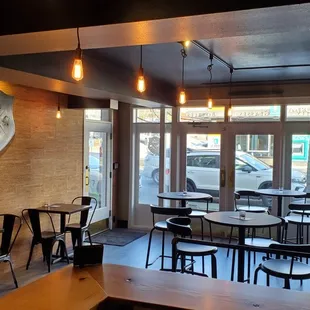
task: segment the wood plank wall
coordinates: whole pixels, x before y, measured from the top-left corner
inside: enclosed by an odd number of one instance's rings
[[[72,198],[82,194],[82,169],[83,147],[83,110],[66,109],[67,103],[67,95],[61,95],[62,118],[58,121],[55,117],[57,109],[58,94],[51,92],[25,87],[13,85],[0,81],[0,90],[7,94],[14,96],[14,113],[16,128],[15,136],[9,145],[0,152],[0,169],[1,173],[0,190],[0,213],[11,213],[20,215],[23,208],[40,206],[44,203],[71,202]],[[25,265],[27,260],[32,236],[24,224],[13,251],[13,260],[15,266]],[[39,246],[34,255],[34,259],[42,254]],[[6,264],[0,264],[0,273],[6,269]]]

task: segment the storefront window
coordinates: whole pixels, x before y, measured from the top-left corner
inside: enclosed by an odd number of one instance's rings
[[[211,109],[209,109],[205,107],[201,107],[199,108],[180,108],[179,113],[179,121],[182,122],[223,122],[225,117],[225,108],[223,107],[215,107]]]
[[[288,105],[286,108],[286,120],[289,121],[309,121],[310,115],[310,105]]]
[[[232,109],[232,115],[230,121],[235,122],[253,122],[280,121],[281,107],[279,106],[274,105],[270,106],[233,106]]]
[[[160,109],[142,109],[138,108],[140,109],[134,109],[134,114],[133,112],[134,119],[134,123],[160,123]]]

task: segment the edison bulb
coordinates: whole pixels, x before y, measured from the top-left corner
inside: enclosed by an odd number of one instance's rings
[[[190,44],[190,42],[191,41],[187,40],[185,41],[184,42],[184,47],[188,48]]]
[[[60,109],[58,109],[56,114],[56,118],[59,119],[61,118],[61,113]]]
[[[233,108],[229,107],[228,112],[228,117],[231,117],[232,115],[232,109]]]
[[[208,100],[208,104],[207,105],[209,109],[212,109],[213,105],[213,103],[212,98],[209,98]]]
[[[186,94],[184,90],[182,90],[179,95],[179,103],[181,104],[185,104],[186,102]]]
[[[72,78],[76,80],[77,81],[79,81],[83,79],[83,68],[82,59],[80,58],[75,58],[74,60],[72,72]]]
[[[146,90],[146,86],[144,77],[143,75],[139,75],[137,83],[137,90],[141,93],[145,91]]]

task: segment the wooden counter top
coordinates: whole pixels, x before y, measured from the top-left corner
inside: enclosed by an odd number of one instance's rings
[[[211,279],[196,276],[133,268],[124,266],[105,264],[106,265],[79,269],[68,266],[9,294],[0,299],[0,309],[96,309],[99,304],[109,297],[126,301],[140,302],[148,304],[170,306],[186,309],[246,310],[251,309],[278,310],[309,309],[310,297],[308,293],[238,283]],[[101,304],[100,309],[105,309],[105,304]]]

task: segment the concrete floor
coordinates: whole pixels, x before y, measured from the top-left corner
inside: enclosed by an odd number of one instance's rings
[[[144,268],[149,234],[146,235],[123,247],[112,246],[106,245],[104,249],[104,263],[110,263],[130,266],[133,267]],[[15,269],[20,288],[21,287],[43,276],[47,275],[47,269],[45,264],[41,261],[34,261],[27,272],[24,267]],[[226,249],[219,249],[216,255],[217,259],[217,263],[218,279],[230,280],[231,262],[231,255],[227,259],[226,254]],[[0,297],[8,293],[14,289],[12,278],[10,273],[5,273],[0,276]],[[154,233],[151,251],[150,262],[161,252],[161,233]],[[302,286],[300,285],[300,281],[291,281],[291,289],[310,292],[310,280],[304,281]],[[253,283],[253,276],[255,269],[262,260],[262,254],[257,254],[256,266],[252,261],[251,268],[251,283]],[[171,252],[171,241],[172,237],[168,234],[166,237],[165,251],[168,256]],[[283,280],[271,277],[271,287],[283,287]],[[266,285],[266,276],[261,272],[259,276],[259,285]],[[210,257],[205,257],[206,267],[206,273],[211,275],[210,268]],[[65,263],[57,263],[51,267],[53,272],[65,266]],[[201,271],[201,259],[197,257],[197,261],[195,267],[195,271]],[[159,260],[149,268],[157,270],[160,268],[160,262]],[[170,260],[166,258],[165,263],[166,268],[170,267]],[[235,279],[237,275],[235,271]]]

